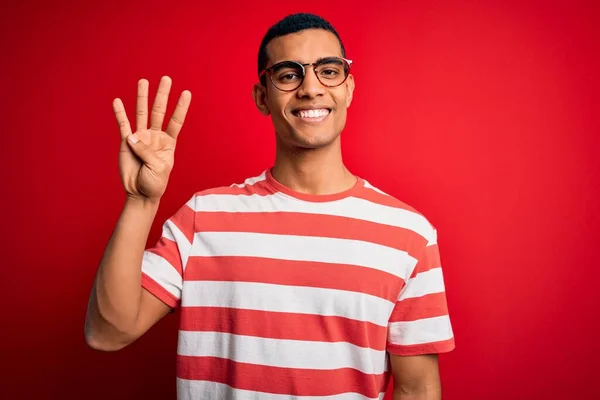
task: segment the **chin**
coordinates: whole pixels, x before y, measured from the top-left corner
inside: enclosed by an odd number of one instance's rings
[[[345,124],[345,112],[342,116],[342,121],[338,114],[331,111],[325,116],[301,116],[294,112],[281,115],[281,118],[274,118],[274,122],[279,144],[289,148],[296,148],[315,149],[327,147],[338,142],[342,130]]]
[[[315,133],[291,132],[286,142],[291,145],[295,147],[299,147],[309,149],[313,149],[326,147],[336,142],[340,135],[336,133],[322,133],[324,134]]]

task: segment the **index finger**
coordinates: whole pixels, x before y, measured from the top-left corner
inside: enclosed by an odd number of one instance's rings
[[[166,133],[175,139],[176,139],[180,132],[186,117],[191,101],[191,92],[185,89],[181,94],[176,107],[166,129]]]
[[[132,133],[130,124],[126,114],[124,106],[121,99],[117,98],[113,100],[113,109],[120,131],[122,140],[124,139]]]

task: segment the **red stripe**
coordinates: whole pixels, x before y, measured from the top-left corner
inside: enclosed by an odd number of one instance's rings
[[[215,307],[181,307],[180,329],[184,331],[196,331],[229,333],[239,335],[267,338],[327,342],[347,342],[358,346],[381,351],[385,350],[387,335],[387,327],[382,327],[369,322],[363,322],[341,317],[253,310]]]
[[[389,373],[376,375],[366,374],[354,369],[346,368],[334,370],[321,370],[274,367],[231,361],[227,359],[212,357],[196,357],[177,355],[177,374],[179,378],[193,380],[204,380],[226,384],[234,388],[246,390],[295,396],[318,396],[337,395],[350,392],[355,392],[370,397],[377,397],[381,391],[384,391],[390,377]]]
[[[163,258],[176,269],[180,276],[183,276],[182,262],[180,254],[176,242],[173,241],[162,236],[158,241],[156,245],[152,248],[147,249],[148,252],[151,252],[160,256]]]
[[[339,264],[250,257],[233,256],[207,257],[192,256],[188,260],[184,280],[189,281],[196,281],[200,280],[209,281],[254,282],[345,290],[368,294],[395,302],[404,283],[402,279],[386,272],[365,267]]]
[[[141,278],[142,287],[163,302],[172,308],[176,308],[180,300],[165,289],[159,284],[146,274],[142,272],[142,280]]]
[[[175,224],[182,233],[183,233],[190,243],[192,243],[195,231],[195,211],[186,204],[179,209],[170,219],[171,222]]]
[[[405,203],[394,197],[389,195],[383,194],[375,190],[365,186],[364,190],[361,190],[355,197],[361,198],[372,202],[377,204],[410,211],[422,216],[417,210]]]
[[[198,217],[201,221],[200,228],[206,232],[245,232],[338,238],[364,241],[378,244],[407,252],[416,258],[422,251],[427,242],[422,236],[412,230],[351,218],[331,215],[288,212],[252,212],[248,213],[210,212],[199,212]]]
[[[449,352],[455,348],[455,339],[453,338],[447,340],[422,344],[408,345],[405,346],[388,343],[387,350],[390,354],[400,356],[409,356],[427,354],[435,354]]]
[[[445,292],[429,294],[419,297],[405,299],[397,303],[390,317],[390,322],[396,322],[413,321],[425,318],[430,318],[448,315],[447,301]]]
[[[436,244],[426,247],[410,277],[413,278],[419,273],[425,272],[430,270],[434,268],[441,267],[441,262],[438,245]]]
[[[253,194],[265,196],[266,195],[270,195],[275,193],[274,189],[267,184],[265,180],[262,180],[250,185],[246,185],[242,187],[234,186],[227,187],[227,186],[212,188],[207,189],[196,193],[196,196],[215,195],[253,195]]]

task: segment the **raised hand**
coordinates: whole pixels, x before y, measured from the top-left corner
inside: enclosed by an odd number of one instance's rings
[[[119,157],[119,165],[122,182],[125,190],[129,198],[157,201],[165,193],[170,173],[174,164],[174,154],[177,138],[183,125],[191,100],[191,92],[186,90],[182,92],[172,116],[167,125],[166,132],[162,128],[172,82],[170,78],[165,76],[161,79],[152,109],[150,120],[150,127],[148,127],[148,100],[149,84],[147,80],[142,79],[138,82],[136,114],[136,130],[133,134],[122,100],[117,97],[113,102],[113,108],[121,135],[121,141]]]

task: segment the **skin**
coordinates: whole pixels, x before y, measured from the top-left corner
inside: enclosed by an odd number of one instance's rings
[[[141,287],[141,263],[150,230],[158,209],[161,198],[166,189],[169,176],[174,164],[174,150],[191,101],[191,92],[182,91],[173,114],[163,131],[164,120],[171,84],[170,77],[163,77],[160,82],[151,113],[148,109],[149,82],[143,78],[138,82],[135,129],[130,124],[122,101],[118,98],[113,101],[113,110],[120,133],[119,166],[122,184],[126,195],[123,209],[103,255],[91,290],[85,322],[85,336],[87,344],[92,348],[103,351],[119,350],[137,339],[159,320],[170,312],[170,308],[146,290]]]
[[[85,338],[91,348],[102,351],[115,351],[132,343],[171,311],[169,307],[140,286],[141,262],[147,239],[174,164],[174,149],[191,101],[191,92],[182,91],[174,112],[163,131],[165,112],[171,86],[170,77],[163,77],[159,83],[157,95],[150,113],[148,109],[149,82],[143,79],[138,82],[135,132],[130,124],[122,102],[117,97],[112,104],[121,137],[119,167],[126,198],[121,214],[103,255],[90,295],[85,323]],[[272,172],[276,180],[294,190],[309,194],[333,194],[349,189],[356,183],[356,178],[343,163],[341,148],[341,134],[346,124],[347,110],[351,105],[355,84],[352,74],[340,87],[328,88],[319,83],[311,66],[302,85],[294,92],[282,92],[275,88],[268,78],[266,87],[256,83],[252,91],[256,106],[263,115],[271,117],[276,135],[276,158]],[[394,400],[436,400],[441,398],[441,392],[437,356],[427,355],[404,357],[390,355],[394,380]],[[327,56],[342,56],[338,40],[332,33],[323,30],[311,29],[274,39],[268,46],[269,66],[285,59],[308,63]],[[333,110],[324,122],[316,124],[305,123],[293,114],[294,109],[316,104]]]
[[[393,400],[441,400],[441,383],[439,373],[438,356],[434,354],[429,355],[405,356],[400,356],[390,355],[394,383]]]
[[[257,82],[253,89],[253,95],[257,108],[263,115],[271,117],[276,135],[276,160],[272,171],[275,178],[285,185],[297,191],[312,194],[330,194],[347,190],[356,183],[356,177],[348,171],[343,162],[341,148],[341,133],[345,127],[348,107],[350,107],[354,90],[354,78],[351,73],[343,85],[333,88],[327,88],[319,82],[312,67],[308,67],[307,73],[301,86],[293,92],[283,92],[274,87],[268,77],[266,88]],[[290,60],[308,63],[327,56],[342,56],[340,45],[335,35],[327,31],[318,29],[311,29],[273,39],[267,46],[268,66],[281,61]],[[324,122],[313,125],[304,122],[293,114],[294,108],[311,106],[317,104],[333,110]]]

